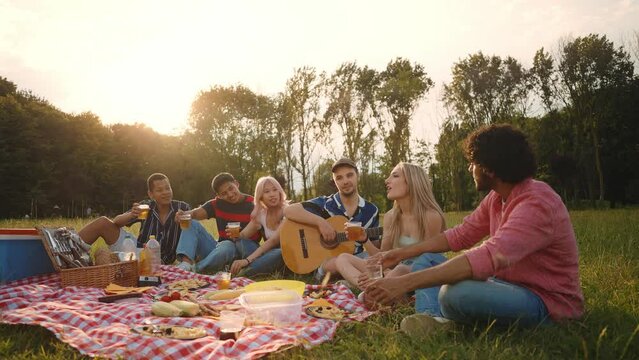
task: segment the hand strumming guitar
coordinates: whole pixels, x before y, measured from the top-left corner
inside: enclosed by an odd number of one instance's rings
[[[325,241],[331,243],[335,241],[336,235],[337,234],[335,230],[330,224],[329,222],[324,219],[322,219],[318,222],[317,226],[319,231],[321,235]]]

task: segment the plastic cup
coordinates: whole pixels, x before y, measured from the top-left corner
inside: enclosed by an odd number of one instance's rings
[[[346,223],[346,227],[347,235],[349,241],[355,241],[359,240],[363,237],[364,233],[364,229],[361,222],[350,221]]]
[[[180,227],[183,231],[184,230],[190,227],[192,217],[190,213],[182,213],[179,217],[179,221]]]
[[[369,278],[372,280],[383,278],[383,268],[382,266],[381,261],[369,262],[366,262],[366,268]]]
[[[239,332],[243,330],[246,317],[245,311],[236,311],[224,310],[220,312],[219,324],[220,332],[220,338],[224,340],[225,339],[237,339]]]
[[[234,239],[239,238],[240,228],[241,225],[240,222],[229,222],[227,226],[228,227],[229,235],[230,237]]]
[[[227,271],[228,272],[222,272],[218,273],[218,276],[216,280],[217,281],[218,289],[227,289],[230,287],[231,277],[231,273]]]
[[[140,212],[138,216],[138,219],[142,220],[146,220],[148,218],[148,214],[150,209],[150,206],[146,204],[137,205]]]

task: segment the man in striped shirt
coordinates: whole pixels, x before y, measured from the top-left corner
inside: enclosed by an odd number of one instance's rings
[[[254,207],[253,199],[251,195],[240,193],[239,184],[230,173],[220,173],[212,180],[212,187],[216,197],[190,212],[192,220],[189,228],[183,230],[177,249],[177,257],[181,261],[178,267],[188,271],[201,271],[205,269],[215,271],[224,269],[226,265],[230,266],[234,260],[245,258],[259,247],[260,236],[258,232],[249,239],[233,239],[227,229],[228,222],[240,222],[240,228],[244,228],[250,221],[250,215]],[[197,220],[215,218],[219,235],[218,242]],[[179,211],[176,215],[176,219],[185,212]]]
[[[316,226],[326,241],[331,242],[336,238],[336,230],[325,220],[329,217],[339,215],[344,216],[351,221],[361,222],[364,228],[379,227],[379,212],[377,206],[367,201],[358,194],[358,183],[359,175],[357,166],[351,159],[343,158],[334,163],[332,167],[332,175],[338,192],[329,196],[322,196],[300,203],[290,205],[284,209],[285,217],[298,222]],[[321,278],[325,272],[338,273],[334,257],[325,260],[318,270],[316,277]],[[354,255],[364,258],[367,254],[363,250],[363,244],[358,243],[355,248]],[[379,239],[369,239],[376,243]]]
[[[112,220],[104,216],[96,219],[82,228],[78,234],[83,241],[90,245],[101,236],[110,247],[112,251],[122,251],[124,241],[127,237],[136,238],[132,234],[124,230],[124,226],[128,227],[136,223],[141,222],[140,232],[137,238],[137,246],[142,248],[152,234],[161,244],[161,255],[163,264],[172,264],[175,260],[175,253],[181,232],[179,225],[175,220],[175,214],[178,210],[185,211],[191,209],[187,203],[173,199],[173,192],[168,177],[160,173],[154,173],[147,178],[148,195],[151,200],[146,200],[139,203],[134,203],[129,211],[117,216]],[[138,219],[140,212],[138,206],[144,203],[150,206],[148,218],[144,220]]]

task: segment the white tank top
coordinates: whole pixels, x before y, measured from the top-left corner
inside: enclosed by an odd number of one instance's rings
[[[261,211],[258,219],[262,228],[264,233],[265,239],[269,239],[277,233],[277,229],[271,229],[267,227],[266,222],[266,211]]]
[[[409,236],[400,236],[398,243],[399,247],[402,248],[415,244],[419,241]]]

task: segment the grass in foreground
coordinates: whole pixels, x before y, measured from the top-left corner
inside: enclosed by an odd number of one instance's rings
[[[639,355],[639,209],[597,211],[576,211],[571,214],[580,249],[580,266],[582,285],[586,299],[586,313],[583,319],[566,324],[532,329],[496,328],[487,323],[474,326],[454,326],[453,330],[436,334],[426,341],[414,341],[397,331],[401,318],[414,312],[410,307],[397,308],[393,312],[373,316],[364,323],[340,324],[333,340],[311,349],[297,347],[268,355],[273,359],[349,359],[374,358],[431,359],[637,359]],[[31,326],[0,325],[0,358],[23,359],[84,359],[73,348],[59,341],[44,328]],[[22,227],[33,226],[33,222],[20,221],[0,221],[0,227]],[[459,223],[463,214],[446,214],[449,226]],[[85,223],[83,219],[64,220],[64,224],[79,228]],[[60,224],[60,221],[47,220],[39,223]]]

